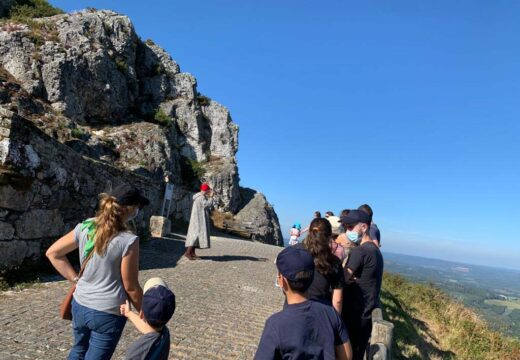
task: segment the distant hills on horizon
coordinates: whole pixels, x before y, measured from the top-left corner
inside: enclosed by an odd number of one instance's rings
[[[425,259],[429,263],[434,263],[438,265],[441,263],[457,265],[463,267],[467,267],[471,268],[474,267],[489,268],[495,270],[504,270],[509,272],[518,273],[520,276],[520,268],[502,267],[489,265],[485,265],[468,262],[460,261],[447,260],[433,257],[429,257],[418,255],[414,255],[406,254],[390,251],[386,251],[382,249],[383,256],[390,259],[397,260],[402,262],[406,262],[414,265],[418,263],[418,260],[424,261]],[[405,258],[409,258],[408,260]],[[412,260],[417,259],[414,261]],[[519,263],[520,265],[520,258]]]

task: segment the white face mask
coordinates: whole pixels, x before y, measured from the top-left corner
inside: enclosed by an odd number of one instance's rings
[[[127,222],[133,220],[138,216],[139,212],[139,208],[136,208],[135,212],[132,214],[128,216],[127,221]]]
[[[285,293],[283,289],[279,284],[279,277],[277,276],[275,281],[275,285],[280,291],[284,296],[285,294]]]

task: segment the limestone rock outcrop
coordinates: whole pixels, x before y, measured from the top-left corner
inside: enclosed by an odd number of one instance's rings
[[[238,147],[238,126],[232,122],[229,112],[224,106],[198,93],[196,79],[190,74],[181,72],[179,65],[161,48],[150,40],[141,41],[128,17],[109,11],[84,11],[38,19],[25,23],[6,21],[0,24],[0,245],[10,255],[8,262],[0,255],[0,265],[11,265],[31,256],[37,259],[47,244],[83,218],[93,214],[97,200],[96,195],[110,185],[125,181],[135,184],[152,198],[152,206],[140,217],[139,227],[146,228],[145,220],[159,211],[164,186],[163,179],[167,174],[175,186],[170,216],[174,219],[189,219],[192,196],[202,181],[207,181],[216,190],[217,210],[234,216],[236,221],[256,224],[253,238],[272,244],[281,244],[281,234],[276,214],[263,195],[240,189],[236,154]]]
[[[234,218],[239,223],[251,224],[252,230],[252,239],[264,242],[273,242],[269,239],[274,239],[274,245],[283,246],[283,239],[277,215],[273,208],[268,202],[264,195],[252,189],[246,188],[241,188],[242,202],[243,207],[239,211]]]

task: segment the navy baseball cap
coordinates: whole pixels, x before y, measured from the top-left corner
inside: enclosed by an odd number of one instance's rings
[[[340,221],[344,224],[348,224],[346,225],[361,223],[370,224],[370,217],[366,212],[359,210],[350,210],[349,214],[340,218]]]
[[[149,200],[142,195],[138,189],[127,184],[123,184],[118,186],[112,191],[110,195],[116,198],[116,202],[120,205],[125,206],[137,206],[141,207],[145,206],[149,204]]]
[[[175,296],[171,290],[167,286],[165,282],[160,278],[156,277],[148,280],[145,284],[143,291],[144,293],[142,305],[142,309],[145,319],[150,325],[158,327],[166,324],[173,315],[176,307]]]
[[[314,260],[312,256],[308,251],[301,247],[287,247],[278,254],[276,261],[276,265],[278,269],[282,276],[292,281],[296,281],[296,274],[303,271],[307,271],[314,272],[315,267]]]

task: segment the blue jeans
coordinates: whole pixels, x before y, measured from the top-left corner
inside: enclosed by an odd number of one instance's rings
[[[80,305],[73,298],[72,305],[72,323],[74,339],[74,344],[68,358],[70,360],[82,359],[89,360],[94,360],[110,359],[116,347],[126,323],[126,317],[112,314],[96,310]]]

